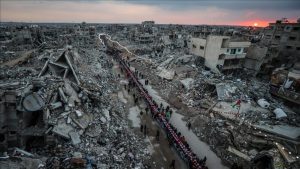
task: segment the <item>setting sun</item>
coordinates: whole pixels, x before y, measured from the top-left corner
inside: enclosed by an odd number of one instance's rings
[[[257,26],[258,26],[258,22],[257,24],[256,22],[252,25]]]

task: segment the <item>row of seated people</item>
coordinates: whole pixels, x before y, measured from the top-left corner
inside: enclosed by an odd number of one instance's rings
[[[177,151],[181,157],[185,161],[189,164],[190,168],[195,168],[208,169],[205,165],[206,161],[206,157],[200,160],[192,151],[184,136],[170,123],[169,122],[170,116],[171,116],[173,111],[172,111],[168,105],[165,109],[162,104],[162,102],[159,107],[158,104],[153,100],[152,100],[151,96],[147,96],[151,99],[152,103],[152,107],[150,107],[152,115],[153,118],[158,121],[165,130],[167,134],[169,141],[169,145],[174,147]],[[134,87],[138,86],[132,78],[136,78],[136,80],[139,84],[139,87],[142,87],[142,85],[134,75],[135,74],[137,77],[137,73],[136,72],[132,75],[134,76],[129,79],[128,88]],[[167,125],[169,125],[172,131],[174,131],[176,135],[175,137],[172,135],[170,130],[163,123],[161,118],[158,117],[164,117],[167,121]],[[187,150],[186,152],[190,152],[192,154],[190,158],[188,154],[185,154],[181,147],[180,146],[180,142],[184,145]],[[143,88],[141,89],[148,95],[148,91]],[[145,111],[147,112],[149,111],[149,107],[146,107]],[[127,72],[127,76],[130,77],[129,72]],[[128,62],[127,66],[130,66]],[[176,136],[179,139],[175,139]]]

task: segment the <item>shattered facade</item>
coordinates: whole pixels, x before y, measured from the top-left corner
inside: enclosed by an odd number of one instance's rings
[[[263,36],[260,43],[268,47],[268,49],[261,72],[267,74],[271,74],[272,71],[278,67],[283,66],[281,65],[286,65],[286,67],[292,67],[293,63],[297,62],[299,61],[300,43],[299,38],[300,40],[300,23],[289,23],[278,19],[275,23],[270,23],[268,27],[264,28],[262,32]]]
[[[216,36],[210,35],[205,38],[191,38],[189,44],[188,44],[190,52],[191,53],[205,59],[205,66],[209,67],[212,71],[216,72],[220,72],[235,69],[241,69],[243,66],[244,60],[247,52],[247,48],[250,46],[250,42],[244,41],[237,41],[226,36]]]

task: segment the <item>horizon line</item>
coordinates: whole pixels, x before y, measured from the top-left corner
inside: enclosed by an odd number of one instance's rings
[[[87,24],[132,24],[133,25],[137,24],[141,24],[143,21],[139,23],[133,23],[129,22],[125,23],[117,22],[111,23],[113,22],[88,22],[84,21],[80,22],[52,22],[46,21],[48,22],[33,21],[35,22],[27,21],[0,21],[0,23],[25,23],[30,24],[28,23],[35,24],[33,23],[40,24],[64,24],[62,23],[69,24],[80,24],[84,22]],[[264,28],[268,26],[263,26],[243,25],[231,25],[227,24],[223,25],[213,24],[204,24],[206,23],[200,24],[181,24],[175,23],[177,24],[171,23],[155,23],[155,25],[177,25],[194,26],[204,25],[209,26],[232,26],[247,27],[251,27]],[[147,21],[154,21],[152,20],[144,20]],[[272,23],[274,22],[269,22]],[[295,23],[297,23],[296,21]]]

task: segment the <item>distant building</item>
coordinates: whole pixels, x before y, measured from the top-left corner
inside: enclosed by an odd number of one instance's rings
[[[20,30],[16,31],[17,32],[13,35],[15,36],[14,41],[16,45],[25,44],[32,44],[32,38],[31,33],[29,29],[24,29]]]
[[[205,59],[205,65],[209,68],[214,72],[220,72],[229,71],[242,68],[248,47],[250,46],[250,42],[243,40],[239,39],[233,39],[228,36],[220,36],[210,35],[205,38],[191,38],[188,42],[188,47],[190,53],[201,57]]]
[[[154,41],[155,36],[153,34],[145,33],[146,34],[142,34],[138,37],[138,41],[140,44],[144,44],[153,43]]]
[[[284,21],[279,20],[274,23],[270,23],[268,27],[263,30],[263,35],[261,43],[269,48],[265,59],[265,63],[262,67],[263,71],[269,73],[274,69],[283,65],[283,64],[287,65],[290,64],[291,66],[296,62],[300,60],[299,53],[300,55],[300,23],[291,23]]]
[[[153,21],[143,21],[142,23],[142,27],[145,27],[143,28],[148,27],[150,28],[154,26],[155,22]]]
[[[263,33],[264,35],[262,40],[264,44],[270,45],[270,47],[276,47],[278,50],[283,51],[296,52],[300,52],[300,23],[283,23],[282,21],[278,21],[275,23],[270,23],[269,26],[264,29]]]
[[[138,30],[142,33],[144,33],[155,34],[153,33],[158,31],[153,29],[155,28],[154,27],[155,23],[154,21],[143,21],[141,24],[140,28],[139,29],[141,30]]]

